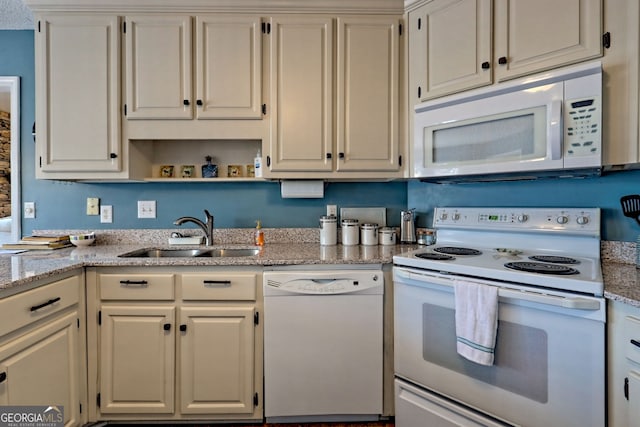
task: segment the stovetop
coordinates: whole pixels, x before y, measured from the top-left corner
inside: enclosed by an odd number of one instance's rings
[[[600,211],[596,209],[455,208],[436,208],[434,212],[434,225],[437,231],[437,244],[393,257],[395,265],[520,284],[577,292],[601,296],[603,292],[603,282],[600,263]],[[457,248],[472,249],[480,254],[463,254]],[[535,272],[521,270],[534,266]],[[424,259],[424,255],[436,259]]]

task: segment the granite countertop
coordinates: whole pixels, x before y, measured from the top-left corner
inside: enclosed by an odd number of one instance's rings
[[[117,230],[100,232],[95,246],[71,248],[50,251],[31,251],[13,255],[0,255],[0,297],[20,292],[39,280],[88,266],[106,267],[189,266],[254,266],[360,264],[391,264],[395,255],[417,249],[418,245],[390,245],[320,246],[318,229],[265,229],[267,242],[258,255],[245,257],[147,258],[123,258],[118,256],[142,248],[169,248],[167,237],[172,230]],[[632,242],[611,242],[603,241],[601,246],[603,276],[605,285],[604,296],[609,299],[640,307],[640,269],[636,269],[635,262],[636,245]],[[223,231],[217,229],[212,248],[251,247],[251,229],[230,229]],[[55,230],[56,233],[65,232],[71,234],[82,230]],[[53,230],[43,230],[40,234],[54,234]],[[190,249],[195,246],[183,246]]]
[[[241,257],[127,258],[118,256],[142,248],[170,248],[175,249],[202,248],[202,246],[173,246],[145,242],[136,244],[98,244],[93,246],[68,248],[50,251],[31,251],[13,255],[0,255],[0,298],[29,288],[29,284],[55,275],[76,269],[90,266],[99,267],[199,266],[268,266],[291,265],[372,264],[390,264],[394,255],[418,248],[418,245],[400,245],[344,246],[340,244],[333,246],[321,246],[318,242],[268,243],[262,247],[258,255]],[[206,248],[257,248],[251,244],[223,243]]]

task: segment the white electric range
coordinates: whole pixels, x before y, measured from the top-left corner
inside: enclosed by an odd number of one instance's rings
[[[396,426],[403,427],[438,425],[446,420],[458,419],[457,425],[527,426],[538,427],[553,425],[602,426],[605,422],[605,335],[606,304],[603,295],[603,282],[600,263],[600,210],[596,208],[443,208],[435,208],[433,225],[437,234],[437,244],[394,256],[394,304],[396,400]],[[498,327],[494,366],[482,366],[461,357],[456,351],[454,283],[461,280],[497,287],[499,298]]]

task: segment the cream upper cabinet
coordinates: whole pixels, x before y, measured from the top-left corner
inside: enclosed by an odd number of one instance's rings
[[[35,34],[36,88],[36,178],[77,177],[99,178],[108,177],[122,170],[124,153],[121,147],[120,128],[120,54],[119,17],[110,15],[66,14],[48,14],[37,17],[37,29]]]
[[[399,18],[386,16],[330,17],[301,16],[272,17],[270,38],[271,52],[270,62],[271,90],[270,102],[271,128],[265,176],[272,178],[297,177],[336,177],[340,176],[367,177],[366,173],[386,172],[391,176],[400,176],[399,134],[399,53],[400,49]]]
[[[603,96],[602,100],[603,122],[603,164],[607,167],[619,168],[632,167],[640,161],[639,124],[639,87],[640,75],[638,58],[640,54],[640,6],[637,1],[617,0],[605,0],[604,5],[604,31],[610,34],[610,47],[605,50],[603,60]]]
[[[78,274],[0,300],[0,366],[0,406],[30,406],[45,405],[63,408],[64,425],[69,427],[84,425],[86,415],[80,411],[81,405],[86,405],[86,386],[85,341],[83,337],[85,330],[84,313],[84,275]]]
[[[261,119],[262,71],[261,54],[261,17],[250,15],[199,15],[195,17],[195,46],[192,51],[194,32],[192,28],[193,18],[187,15],[161,15],[126,16],[126,67],[127,119],[253,119]],[[192,66],[195,71],[195,91],[192,79]]]
[[[601,56],[602,52],[602,0],[543,0],[529,1],[507,0],[495,0],[495,73],[498,81],[504,80]]]
[[[432,98],[493,83],[492,82],[491,64],[492,60],[492,0],[433,0],[409,12],[408,24],[409,30],[410,87],[409,97],[412,106],[416,103]]]
[[[337,38],[336,67],[337,71],[336,130],[336,143],[338,155],[336,162],[336,171],[396,171],[400,169],[399,146],[399,19],[395,17],[340,17],[337,21]]]
[[[503,0],[433,0],[409,11],[409,47],[410,81],[409,95],[410,107],[421,101],[493,83],[602,56],[602,0],[531,1]]]
[[[221,119],[262,119],[262,80],[261,17],[253,15],[219,15],[196,15],[196,114],[198,118]]]
[[[190,16],[180,15],[140,15],[126,17],[124,30],[126,34],[126,115],[128,119],[191,119],[193,115],[192,108],[192,20]]]
[[[286,171],[330,172],[333,168],[333,20],[329,17],[299,16],[283,16],[271,19],[271,57],[270,61],[271,91],[270,101],[271,109],[270,147],[267,168],[271,173]]]

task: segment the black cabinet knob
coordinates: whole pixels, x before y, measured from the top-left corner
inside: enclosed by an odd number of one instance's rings
[[[184,100],[183,101],[183,105],[188,106],[190,105],[190,101],[186,99]]]
[[[503,56],[498,59],[498,63],[501,65],[503,65],[507,64],[507,58]]]
[[[187,325],[185,324],[181,324],[179,328],[181,332],[186,332],[187,329]]]
[[[490,63],[487,61],[486,61],[481,64],[482,69],[486,69],[485,70],[490,68]]]
[[[169,331],[171,329],[171,325],[170,323],[166,323],[163,325],[163,329],[166,331]]]
[[[4,382],[6,380],[7,376],[6,372],[1,372],[0,375],[0,383]]]
[[[199,98],[196,102],[196,103],[198,106],[202,106],[203,105],[203,101],[200,99]]]

